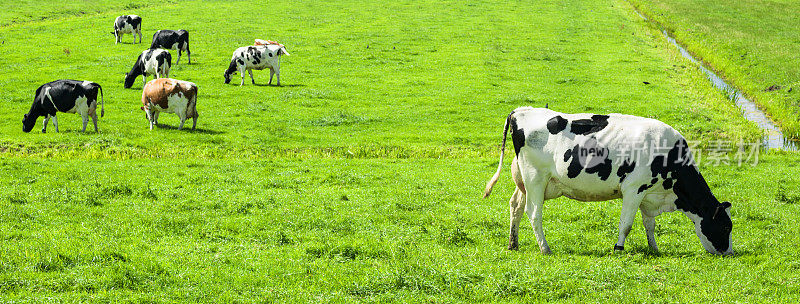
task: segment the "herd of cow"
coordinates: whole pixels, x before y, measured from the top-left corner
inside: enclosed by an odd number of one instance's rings
[[[142,109],[146,114],[151,130],[157,123],[159,112],[175,113],[180,119],[180,125],[178,129],[182,129],[186,119],[193,118],[193,131],[199,116],[196,109],[197,85],[191,82],[168,78],[173,58],[168,50],[178,50],[178,56],[175,63],[179,63],[182,52],[186,52],[189,63],[191,63],[191,53],[189,49],[189,33],[185,30],[159,30],[154,34],[150,48],[139,54],[133,66],[124,78],[124,88],[131,88],[140,75],[143,80]],[[101,118],[104,113],[102,86],[92,81],[58,80],[42,85],[36,91],[33,104],[23,120],[23,132],[31,132],[40,116],[44,117],[42,132],[46,132],[48,121],[52,119],[55,130],[58,132],[56,113],[60,112],[81,114],[84,133],[90,116],[93,121],[95,131],[98,132],[96,108],[98,92],[100,96]],[[280,56],[289,55],[284,45],[268,40],[255,39],[254,45],[239,48],[234,51],[230,64],[223,76],[227,85],[237,71],[241,76],[240,86],[244,84],[245,71],[249,72],[253,84],[254,82],[252,70],[270,69],[270,84],[276,75],[280,87]],[[124,34],[132,34],[134,44],[137,36],[142,43],[141,27],[142,23],[141,17],[134,15],[124,15],[116,18],[114,24],[115,43],[120,43]],[[147,76],[154,76],[153,80],[147,82]]]
[[[538,245],[542,253],[551,253],[542,228],[542,207],[544,201],[562,196],[582,201],[601,201],[622,198],[623,205],[620,218],[618,240],[613,249],[622,250],[637,211],[641,212],[649,246],[657,251],[654,233],[656,216],[664,212],[680,210],[694,223],[696,233],[706,251],[716,254],[732,255],[730,203],[717,201],[697,167],[684,137],[673,128],[657,120],[627,115],[562,114],[546,108],[523,107],[512,111],[506,119],[498,169],[487,185],[483,197],[488,197],[501,172],[506,139],[509,129],[516,155],[511,165],[512,176],[516,189],[510,200],[510,219],[509,250],[518,249],[518,229],[522,213],[526,213],[533,227]],[[162,30],[155,33],[150,49],[141,53],[125,79],[125,88],[130,88],[138,76],[154,75],[155,79],[145,83],[141,103],[152,128],[157,122],[159,112],[177,113],[181,121],[180,129],[187,118],[193,118],[193,130],[198,117],[196,109],[197,86],[193,83],[167,78],[171,62],[170,49],[187,53],[190,63],[188,32]],[[37,88],[33,105],[23,121],[24,131],[29,133],[39,116],[44,116],[43,133],[51,117],[57,132],[56,112],[82,113],[84,132],[90,116],[97,132],[96,108],[98,91],[102,99],[102,88],[96,83],[87,81],[57,80]],[[229,68],[224,72],[225,84],[229,83],[233,74],[238,71],[243,85],[246,70],[254,83],[252,69],[270,68],[270,85],[274,74],[280,80],[280,55],[288,55],[284,46],[273,41],[255,39],[255,45],[242,47],[234,51]],[[137,16],[119,16],[114,23],[114,34],[118,43],[124,33],[138,35],[141,44],[141,19]],[[632,141],[646,147],[667,146],[663,149],[644,149],[634,156],[631,150]],[[101,117],[105,110],[101,104]]]

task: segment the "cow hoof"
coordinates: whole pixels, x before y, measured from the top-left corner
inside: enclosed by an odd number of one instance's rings
[[[545,255],[552,255],[552,250],[551,252],[550,248],[543,248],[545,249],[541,249],[541,253]]]
[[[624,251],[624,246],[615,245],[614,248],[615,253],[617,251]]]
[[[510,251],[517,251],[519,250],[518,245],[509,245],[507,249]]]
[[[46,133],[46,129],[45,131],[44,129],[40,132],[45,133]]]

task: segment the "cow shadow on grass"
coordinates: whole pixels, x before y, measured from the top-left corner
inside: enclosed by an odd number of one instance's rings
[[[717,255],[706,252],[704,249],[688,251],[684,250],[676,250],[668,248],[659,247],[659,251],[655,251],[647,246],[626,246],[625,251],[614,251],[613,246],[609,246],[609,248],[605,249],[568,250],[564,250],[564,254],[585,256],[590,257],[602,257],[618,255],[622,256],[631,254],[638,255],[640,254],[646,257],[699,257],[703,256],[720,257],[728,257],[730,256]],[[749,250],[734,250],[734,257],[758,255],[758,253],[755,253]]]
[[[296,87],[305,87],[305,85],[303,84],[293,84],[283,85],[279,86],[274,84],[264,84],[256,83],[255,86],[264,87],[287,87],[291,88]]]
[[[193,130],[192,131],[191,126],[184,125],[184,129],[178,130],[178,125],[168,125],[159,123],[155,126],[159,129],[172,130],[183,132],[196,133],[213,135],[224,134],[225,132],[208,129],[198,127]],[[187,122],[191,123],[190,121]]]

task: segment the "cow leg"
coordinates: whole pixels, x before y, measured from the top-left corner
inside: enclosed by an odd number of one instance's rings
[[[253,84],[255,84],[253,76],[252,69],[251,69],[249,70],[248,71],[249,75],[251,78],[252,85]]]
[[[149,111],[148,109],[149,118],[150,126],[150,130],[153,130],[154,127],[157,123],[155,118],[155,114],[156,116],[158,112]]]
[[[143,74],[142,76],[143,78],[143,89],[144,87],[145,86],[147,82],[147,78],[146,75]],[[156,78],[158,78],[157,76]]]
[[[50,116],[49,115],[45,115],[43,121],[43,126],[42,133],[46,133],[46,127],[49,121]]]
[[[153,120],[155,124],[158,124],[158,120],[160,112],[154,112],[153,116],[154,118]]]
[[[178,64],[180,60],[181,54],[182,52],[180,48],[178,50],[178,54],[177,59],[175,63],[176,64]]]
[[[623,193],[623,204],[620,217],[618,241],[614,247],[614,250],[624,250],[624,243],[632,227],[636,213],[640,206],[644,195],[638,192],[638,190]]]
[[[515,190],[509,202],[510,208],[510,232],[509,239],[508,250],[518,250],[518,238],[519,224],[524,212],[525,208],[525,196],[519,189],[515,189]]]
[[[528,166],[523,166],[525,163],[524,159],[519,159],[517,163],[518,164],[523,182],[524,180],[526,204],[525,211],[529,219],[534,230],[535,236],[541,253],[548,254],[552,253],[546,240],[542,225],[542,216],[544,197],[546,182],[549,178],[538,172],[535,168]]]
[[[277,86],[281,86],[280,77],[280,71],[278,68],[275,73],[276,74],[277,82]]]
[[[533,187],[527,187],[526,202],[527,202],[525,211],[528,216],[533,227],[534,231],[541,253],[546,254],[551,254],[552,252],[546,240],[542,225],[542,217],[544,194],[544,187],[536,184],[526,182],[526,185],[533,185]],[[540,189],[530,189],[532,188],[542,188]]]
[[[96,112],[91,114],[93,115],[91,116],[93,121],[94,127],[96,133],[99,133],[98,128],[97,121],[98,123],[98,118]]]
[[[654,251],[658,252],[657,244],[656,243],[654,234],[655,226],[655,217],[649,216],[642,211],[642,217],[643,223],[646,233],[649,247]]]
[[[241,81],[240,86],[243,86],[245,75],[245,71],[243,68],[241,71],[240,69],[241,77]]]
[[[58,130],[57,117],[58,116],[54,115],[52,117],[54,127],[56,132],[58,133],[59,132]]]
[[[275,73],[274,69],[271,66],[270,69],[270,79],[268,83],[270,86],[272,83],[273,77]]]
[[[183,129],[183,123],[186,122],[186,113],[183,113],[183,116],[179,117],[181,119],[181,123],[178,127],[178,130]]]
[[[120,38],[118,33],[116,31],[114,32],[115,38],[115,44],[118,44],[120,42]]]
[[[89,117],[88,113],[81,113],[83,124],[82,132],[84,132],[85,133],[88,122]]]
[[[193,123],[192,130],[195,130],[198,117],[198,116],[196,113],[195,116],[193,118]]]

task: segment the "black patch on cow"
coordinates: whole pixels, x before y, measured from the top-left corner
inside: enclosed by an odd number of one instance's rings
[[[672,188],[673,184],[673,179],[671,178],[666,178],[663,183],[663,187],[668,190]]]
[[[632,173],[635,168],[635,161],[631,162],[628,161],[630,160],[625,160],[619,168],[618,167],[617,175],[620,179],[620,183],[622,183],[627,176],[627,174]]]
[[[519,155],[521,149],[525,144],[525,137],[524,130],[518,127],[516,120],[516,118],[512,117],[510,119],[510,127],[512,131],[511,135],[516,155]]]
[[[611,174],[612,168],[612,163],[607,149],[599,145],[596,138],[592,137],[582,144],[577,144],[571,149],[565,151],[564,158],[564,162],[569,162],[567,174],[568,178],[575,178],[583,171],[589,174],[597,174],[601,180],[607,180]],[[602,156],[602,161],[596,161]]]
[[[638,194],[642,193],[653,186],[652,184],[649,185],[645,184],[643,185],[641,185],[637,192]]]
[[[556,134],[562,131],[566,128],[568,121],[562,117],[560,116],[556,116],[547,121],[547,127],[548,131],[552,134]]]
[[[261,62],[261,57],[262,53],[259,51],[257,47],[251,46],[247,49],[249,57],[253,62],[253,65],[259,65]]]
[[[587,135],[598,132],[603,129],[608,125],[608,115],[594,115],[589,119],[581,119],[572,121],[570,131],[573,133],[581,135]]]
[[[571,149],[565,151],[564,158],[564,162],[570,161],[568,168],[567,176],[570,178],[574,178],[578,176],[584,168],[580,162],[579,157],[580,145],[576,145]]]
[[[677,197],[675,204],[678,209],[687,212],[693,213],[701,218],[701,231],[718,251],[723,252],[728,250],[732,223],[723,206],[712,193],[706,181],[694,165],[685,140],[681,139],[677,141],[665,157],[661,155],[655,157],[651,167],[653,177],[659,176],[663,179],[665,188],[669,185]]]
[[[585,169],[586,173],[592,174],[597,173],[601,180],[606,181],[610,175],[612,170],[611,159],[607,158],[603,162],[596,165]]]

